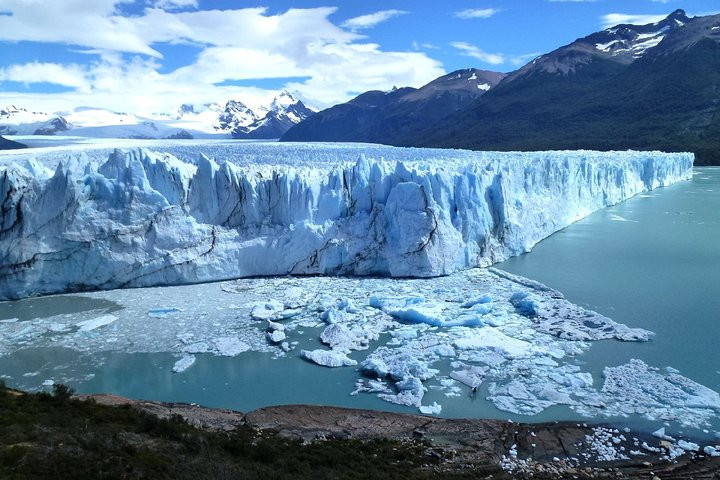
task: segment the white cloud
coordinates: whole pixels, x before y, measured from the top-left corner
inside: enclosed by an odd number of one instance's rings
[[[536,58],[541,55],[540,51],[522,55],[517,55],[510,58],[511,63],[516,66],[521,66]]]
[[[342,23],[342,26],[354,31],[358,30],[371,28],[394,17],[409,13],[401,10],[391,9],[351,18]]]
[[[198,4],[197,0],[153,0],[149,3],[154,7],[169,10],[191,8],[197,8]]]
[[[19,92],[0,93],[0,99],[15,97],[35,109],[47,109],[47,105],[63,105],[62,110],[85,104],[139,113],[175,110],[178,104],[216,102],[249,94],[257,98],[275,93],[256,88],[232,86],[233,81],[250,81],[258,79],[288,79],[288,85],[319,106],[345,101],[359,92],[372,89],[388,89],[395,85],[420,86],[445,73],[441,63],[420,52],[386,51],[350,30],[334,24],[329,18],[337,9],[329,7],[288,10],[271,16],[265,8],[246,8],[231,10],[192,10],[170,11],[162,8],[148,7],[139,15],[125,17],[120,14],[115,0],[67,0],[63,2],[36,0],[32,9],[27,0],[0,0],[11,15],[0,16],[0,41],[31,41],[70,45],[71,49],[82,48],[90,60],[85,65],[63,65],[54,63],[6,65],[0,71],[0,78],[28,83],[52,82],[74,88],[70,93],[36,95]],[[201,49],[194,57],[188,57],[186,64],[169,72],[163,68],[163,57],[157,50],[162,43],[195,45]],[[174,0],[174,4],[190,5],[190,1]],[[373,22],[363,21],[355,25],[368,25]]]
[[[87,87],[87,81],[84,69],[77,65],[63,65],[55,63],[46,63],[35,62],[27,64],[14,65],[4,68],[0,68],[0,81],[10,81],[24,83],[35,83],[39,80],[63,86],[83,89]]]
[[[659,22],[668,16],[665,14],[658,15],[648,14],[633,14],[611,13],[601,17],[601,22],[604,28],[612,27],[621,24],[631,24],[642,25]]]
[[[505,56],[502,54],[491,54],[483,51],[479,48],[473,45],[463,42],[454,42],[450,45],[460,51],[463,55],[477,59],[490,64],[497,65],[505,63]]]
[[[458,18],[464,19],[487,18],[492,17],[501,10],[493,8],[486,8],[484,9],[467,9],[455,12],[453,15]]]
[[[160,54],[149,46],[133,19],[115,15],[116,4],[121,3],[114,0],[74,0],[52,1],[3,0],[3,10],[12,14],[0,16],[0,41],[26,41],[60,43],[107,50],[118,50],[155,56]]]

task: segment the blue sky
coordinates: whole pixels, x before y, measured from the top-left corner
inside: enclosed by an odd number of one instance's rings
[[[67,110],[84,104],[140,113],[171,111],[182,103],[220,102],[236,97],[250,104],[264,102],[283,87],[296,92],[319,108],[343,101],[369,89],[388,89],[394,86],[419,86],[444,73],[469,67],[511,72],[534,57],[615,23],[650,23],[680,7],[691,15],[716,13],[720,8],[715,0],[378,0],[228,1],[192,0],[0,0],[0,104],[14,104],[40,110]]]

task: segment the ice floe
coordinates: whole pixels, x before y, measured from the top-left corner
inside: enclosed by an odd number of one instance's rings
[[[76,326],[79,327],[79,331],[84,332],[91,331],[96,329],[110,324],[118,320],[118,317],[114,315],[103,315],[103,316],[95,318],[89,320],[85,320],[77,323]],[[53,324],[50,329],[51,331],[56,330],[55,325],[57,324]]]
[[[180,359],[176,361],[172,369],[173,372],[178,373],[184,372],[186,370],[194,364],[197,358],[193,355],[183,355]]]
[[[357,361],[351,359],[344,353],[336,351],[331,351],[320,349],[310,351],[308,350],[301,350],[301,355],[307,359],[319,365],[329,367],[334,367],[353,366],[357,365]]]

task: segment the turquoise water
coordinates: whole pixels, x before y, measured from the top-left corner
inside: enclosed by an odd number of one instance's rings
[[[716,347],[720,332],[720,169],[698,168],[692,180],[637,197],[594,214],[539,243],[532,252],[497,265],[502,269],[534,279],[562,291],[570,301],[604,314],[621,323],[654,331],[658,335],[649,343],[594,342],[590,350],[575,360],[601,384],[603,367],[623,364],[636,357],[655,367],[672,366],[691,379],[720,391],[720,358]],[[265,352],[247,352],[237,357],[198,355],[195,365],[180,375],[169,372],[178,356],[162,353],[82,353],[62,348],[25,348],[0,358],[0,372],[11,386],[35,389],[46,379],[54,378],[84,393],[109,392],[135,398],[187,402],[246,411],[269,405],[295,403],[326,404],[416,413],[418,409],[394,405],[369,394],[349,396],[358,375],[354,368],[327,369],[297,358],[299,348],[320,348],[318,339],[304,339],[293,354],[278,359]],[[0,319],[18,318],[21,322],[55,315],[87,312],[116,313],[129,310],[138,299],[139,291],[117,291],[89,296],[67,295],[0,303]],[[442,403],[444,417],[510,418],[527,421],[583,419],[567,407],[553,407],[533,417],[522,417],[497,410],[485,397],[485,384],[473,398],[465,388],[461,396],[450,398],[431,387],[438,383],[431,380],[423,404]],[[164,303],[182,307],[189,316],[189,307],[180,303],[205,298],[214,306],[237,301],[233,295],[223,293],[217,284],[149,289],[143,296],[159,295]],[[361,360],[367,352],[352,352],[349,357]],[[225,309],[222,322],[232,318],[232,311]]]
[[[636,197],[613,207],[597,212],[542,241],[528,254],[513,258],[499,265],[501,269],[537,280],[562,292],[570,301],[599,312],[629,326],[646,328],[657,334],[649,343],[596,342],[582,358],[593,373],[598,375],[604,366],[621,364],[632,358],[638,358],[655,367],[673,366],[685,376],[716,390],[720,389],[720,352],[717,347],[720,336],[720,168],[696,168],[692,180]]]

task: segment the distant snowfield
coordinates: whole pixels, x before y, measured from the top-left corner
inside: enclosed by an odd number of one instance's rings
[[[195,141],[99,141],[67,146],[58,138],[58,144],[0,155],[0,196],[5,214],[0,232],[0,300],[69,291],[195,283],[251,276],[296,274],[425,277],[445,275],[467,268],[486,266],[530,250],[538,241],[599,209],[638,194],[691,177],[693,154],[669,154],[658,152],[486,152],[388,147],[379,145]],[[115,149],[110,145],[128,147],[142,145],[147,148]]]

